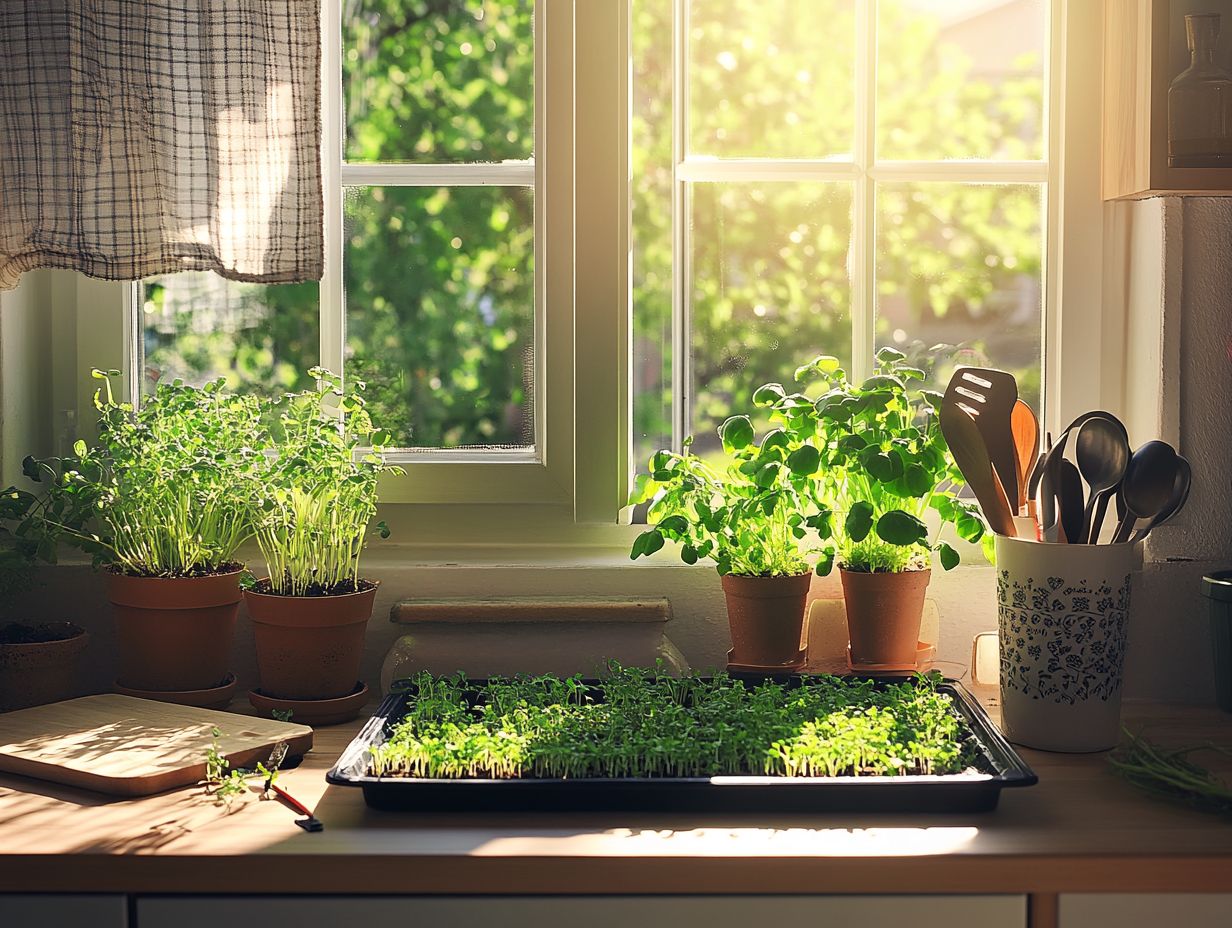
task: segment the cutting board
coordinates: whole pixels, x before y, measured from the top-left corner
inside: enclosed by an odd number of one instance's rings
[[[85,697],[0,715],[0,771],[22,775],[119,796],[142,796],[196,783],[205,777],[205,756],[215,727],[221,731],[218,750],[234,767],[251,767],[267,759],[274,744],[286,740],[290,756],[302,755],[312,748],[313,731],[306,726],[113,694]]]

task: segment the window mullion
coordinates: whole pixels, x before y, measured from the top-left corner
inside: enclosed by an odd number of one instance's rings
[[[852,354],[851,374],[854,380],[861,381],[872,373],[875,340],[875,201],[876,197],[875,182],[870,173],[875,158],[876,52],[877,45],[876,34],[877,13],[875,0],[856,6],[856,64],[854,161],[857,172],[853,190],[851,297]]]
[[[340,183],[345,186],[419,186],[431,187],[462,186],[535,186],[536,166],[533,160],[492,163],[341,163],[340,168]]]
[[[323,30],[322,41],[322,168],[324,220],[324,270],[319,285],[320,343],[320,364],[342,376],[344,370],[345,334],[343,276],[343,204],[342,167],[343,129],[342,106],[342,62],[341,0],[323,0],[322,13]]]
[[[688,156],[688,0],[674,0],[673,33],[673,74],[672,97],[673,132],[672,265],[672,335],[671,339],[672,417],[672,448],[682,451],[684,438],[691,433],[692,417],[691,327],[690,244],[690,226],[689,215],[691,195],[688,181],[683,178],[681,169]]]

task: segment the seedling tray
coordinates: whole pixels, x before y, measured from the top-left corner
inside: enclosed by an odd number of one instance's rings
[[[931,775],[808,777],[766,776],[517,779],[376,777],[367,774],[369,749],[384,742],[388,728],[402,717],[414,692],[393,693],[385,699],[326,776],[331,785],[362,788],[367,805],[382,810],[425,812],[498,811],[594,811],[609,810],[728,813],[753,812],[809,812],[967,813],[993,811],[1003,788],[1033,786],[1039,779],[994,726],[982,707],[959,682],[947,678],[937,689],[952,696],[954,705],[974,736],[990,772]],[[799,677],[740,675],[749,684],[768,679],[798,683]],[[901,682],[907,677],[880,677],[878,684]]]

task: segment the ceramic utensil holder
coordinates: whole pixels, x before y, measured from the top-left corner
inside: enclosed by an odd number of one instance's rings
[[[1018,744],[1042,750],[1079,753],[1110,749],[1118,743],[1123,668],[1130,612],[1131,576],[1137,564],[1136,545],[1047,544],[997,536],[996,545],[1002,727],[1007,737]]]

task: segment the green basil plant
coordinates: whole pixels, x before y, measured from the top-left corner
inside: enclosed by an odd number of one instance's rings
[[[933,391],[909,389],[908,383],[925,379],[925,372],[908,364],[903,353],[885,347],[877,353],[875,374],[859,385],[851,384],[836,358],[820,356],[796,370],[796,381],[817,384],[816,395],[787,391],[780,383],[765,384],[753,393],[752,404],[769,426],[759,439],[751,415],[731,416],[718,430],[731,464],[720,475],[691,453],[688,441],[682,455],[660,450],[652,457],[648,474],[640,475],[630,503],[649,502],[648,517],[654,525],[635,539],[632,558],[654,553],[668,540],[679,543],[681,559],[688,563],[712,556],[721,575],[780,576],[805,572],[812,561],[818,574],[828,575],[836,561],[848,571],[895,572],[926,566],[932,551],[947,571],[959,562],[958,550],[938,537],[944,525],[953,525],[959,538],[975,543],[986,534],[977,504],[957,497],[964,483],[941,434],[938,418],[941,396]],[[924,519],[929,510],[936,512],[937,530],[931,533]]]

